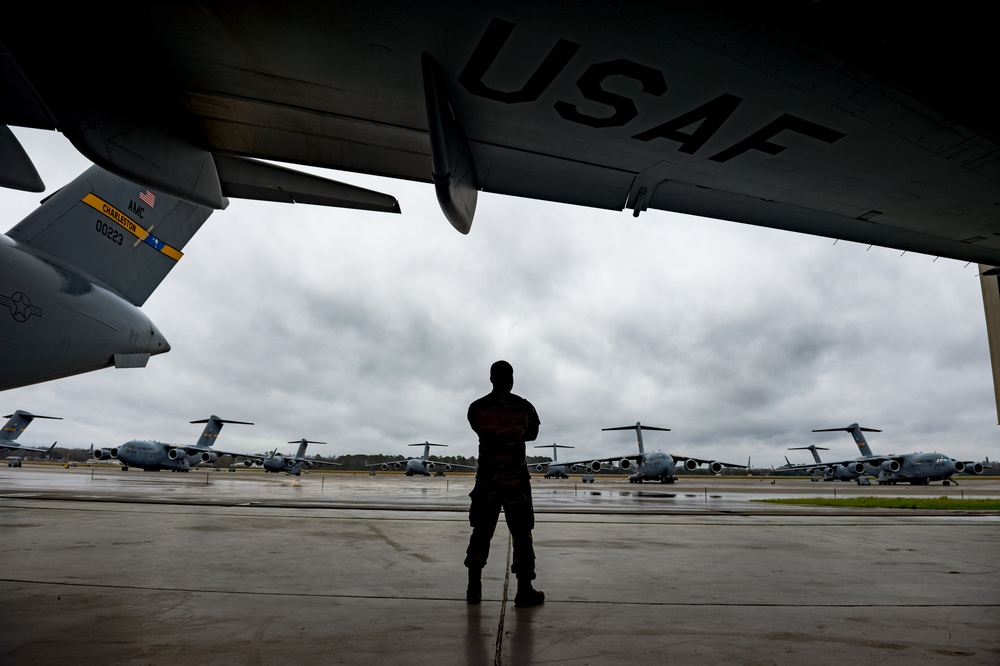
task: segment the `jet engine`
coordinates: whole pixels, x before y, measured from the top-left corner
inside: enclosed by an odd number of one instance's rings
[[[452,466],[449,464],[445,464],[443,467],[445,472],[449,472],[452,470]]]
[[[250,459],[248,459],[243,461],[244,466],[249,468],[250,467],[254,466],[257,462],[257,461]]]
[[[688,471],[692,471],[696,470],[699,466],[698,462],[694,460],[689,458],[684,461],[684,469]]]
[[[888,460],[881,463],[880,468],[881,469],[887,472],[894,473],[898,472],[900,469],[900,463],[896,460]]]
[[[382,463],[380,466],[380,468],[384,471],[389,469],[389,464],[387,463]]]
[[[186,458],[188,454],[185,449],[181,448],[173,448],[168,451],[168,458],[171,460],[176,460]]]
[[[855,462],[848,465],[848,469],[852,472],[856,474],[861,474],[865,473],[865,464],[862,462]]]
[[[955,461],[956,471],[970,473],[978,475],[983,473],[985,469],[984,465],[980,462],[976,462],[971,464],[966,464],[961,461]]]
[[[602,463],[598,460],[593,460],[588,466],[588,470],[592,473],[596,473],[602,470]]]
[[[543,464],[539,464],[535,465],[536,472],[541,472],[545,471],[545,465]]]
[[[714,474],[720,474],[723,468],[722,464],[716,461],[712,461],[709,465],[710,471]]]
[[[435,463],[431,462],[427,462],[426,465],[425,470],[428,471],[433,471],[436,467]]]
[[[211,452],[203,452],[201,455],[201,462],[206,463],[215,463],[218,459],[218,454]]]
[[[314,466],[312,462],[308,461],[304,461],[303,460],[302,465],[305,469],[310,469]],[[289,461],[288,466],[291,467],[291,463]]]
[[[626,471],[630,470],[633,466],[632,459],[624,458],[619,461],[619,467],[622,471]]]
[[[103,460],[113,458],[117,458],[118,452],[118,448],[114,448],[110,449],[98,449],[93,452],[93,455],[96,460]]]
[[[402,469],[403,465],[401,464],[403,463],[397,462],[393,465],[396,470],[398,470]]]

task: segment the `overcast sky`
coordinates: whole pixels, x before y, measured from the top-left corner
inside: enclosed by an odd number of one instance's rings
[[[672,428],[672,432],[645,434],[647,449],[765,467],[809,459],[806,451],[786,452],[788,446],[826,445],[830,459],[852,458],[857,452],[847,433],[812,434],[811,429],[860,425],[885,430],[868,438],[876,454],[934,450],[963,459],[1000,458],[984,317],[976,266],[932,257],[657,211],[632,215],[481,193],[472,233],[462,237],[443,218],[430,185],[318,171],[333,178],[392,194],[401,202],[401,215],[233,200],[227,210],[215,213],[185,248],[185,256],[143,307],[173,347],[140,370],[110,369],[0,393],[0,409],[63,416],[64,422],[37,421],[20,440],[26,444],[115,446],[134,437],[193,444],[202,426],[187,423],[213,415],[257,424],[225,427],[217,447],[255,453],[301,437],[330,442],[309,453],[413,455],[405,445],[426,440],[451,446],[436,453],[475,456],[478,444],[465,419],[468,403],[489,391],[488,366],[503,357],[515,368],[515,392],[533,402],[543,422],[537,443],[576,446],[559,457],[581,459],[636,453],[634,436],[629,432],[601,433],[601,428],[636,423]],[[89,164],[57,133],[15,130],[51,192],[83,171]],[[42,195],[0,189],[6,231],[37,206]]]

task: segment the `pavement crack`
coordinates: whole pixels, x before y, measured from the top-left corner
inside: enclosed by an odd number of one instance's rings
[[[504,637],[504,628],[505,616],[508,600],[510,577],[510,571],[512,547],[512,536],[508,535],[507,553],[506,556],[504,580],[497,636],[496,648],[495,653],[494,666],[500,666],[502,663],[502,652]]]

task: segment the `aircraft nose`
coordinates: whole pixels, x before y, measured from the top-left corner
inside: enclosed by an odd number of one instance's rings
[[[154,355],[168,352],[171,348],[170,344],[156,326],[150,321],[150,336],[147,351],[152,355]]]

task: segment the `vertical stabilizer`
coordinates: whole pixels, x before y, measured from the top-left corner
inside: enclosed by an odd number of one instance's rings
[[[12,441],[16,440],[32,421],[37,418],[61,420],[61,417],[57,417],[37,415],[22,410],[18,410],[11,414],[2,417],[8,419],[0,434],[0,441]]]
[[[819,450],[829,450],[828,448],[822,447],[818,447],[814,445],[812,445],[805,447],[792,447],[787,450],[810,450],[811,453],[814,459],[814,462],[818,464],[822,463],[821,459],[818,453]]]
[[[214,415],[206,419],[191,421],[192,424],[205,423],[206,425],[199,439],[194,446],[212,446],[219,434],[224,424],[233,424],[254,425],[253,423],[222,419]]]
[[[307,448],[309,444],[326,444],[326,442],[322,442],[310,440],[307,440],[303,438],[303,439],[287,442],[294,444],[300,444],[295,455],[295,460],[301,460],[305,458]]]
[[[637,437],[637,442],[640,455],[644,454],[644,448],[642,436],[642,431],[645,430],[666,431],[670,431],[670,428],[665,428],[641,425],[641,422],[636,422],[636,425],[605,428],[601,431],[624,430],[635,430]]]
[[[209,216],[213,210],[176,199],[125,180],[93,166],[43,202],[41,206],[12,229],[8,235],[41,256],[55,259],[111,288],[134,305],[141,306],[182,256],[181,250]]]
[[[856,422],[846,427],[826,429],[816,429],[811,432],[826,432],[845,431],[851,434],[862,456],[868,457],[875,456],[870,448],[864,436],[863,432],[881,432],[881,430],[862,427]]]

